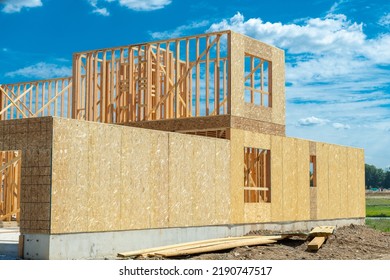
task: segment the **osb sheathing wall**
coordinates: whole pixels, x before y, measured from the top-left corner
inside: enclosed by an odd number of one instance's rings
[[[51,175],[51,158],[52,136],[52,117],[40,118],[0,121],[0,150],[3,151],[17,150],[21,151],[22,157],[21,182],[21,191],[20,204],[21,212],[20,229],[22,233],[48,233],[50,229],[50,197]]]
[[[224,224],[229,223],[230,211],[230,199],[229,195],[230,185],[230,142],[226,140],[179,134],[89,122],[54,118],[53,153],[53,168],[51,216],[51,233],[94,232],[105,231]]]
[[[317,173],[317,182],[318,186],[317,191],[317,219],[353,217],[365,217],[364,162],[364,154],[363,150],[321,143],[316,143]]]
[[[231,164],[232,168],[231,177],[231,196],[239,199],[232,199],[231,223],[273,222],[303,220],[313,219],[313,214],[319,219],[365,217],[364,186],[364,150],[314,142],[315,147],[310,149],[310,141],[298,139],[268,135],[236,129],[231,129]],[[271,150],[271,203],[244,203],[243,196],[244,147],[250,147]],[[317,206],[316,213],[312,213],[311,206],[309,170],[310,158],[310,150],[316,151],[317,163]]]
[[[231,103],[231,115],[273,123],[285,126],[285,79],[284,56],[284,51],[243,35],[231,32],[231,63],[230,67]],[[244,97],[244,65],[245,53],[257,56],[271,62],[272,68],[272,73],[271,77],[272,83],[272,107],[262,107],[252,104],[246,103]]]

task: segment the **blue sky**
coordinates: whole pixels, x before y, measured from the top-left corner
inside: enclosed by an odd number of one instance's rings
[[[308,1],[218,0],[214,1],[166,0],[147,0],[143,1],[127,0],[0,0],[0,84],[71,75],[71,58],[73,52],[144,42],[165,38],[196,34],[218,30],[231,29],[284,49],[286,53],[286,125],[289,136],[364,148],[367,163],[383,168],[390,167],[390,0],[346,0],[336,1],[318,0]]]

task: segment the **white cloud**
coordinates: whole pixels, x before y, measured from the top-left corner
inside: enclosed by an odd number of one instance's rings
[[[93,9],[92,13],[94,13],[104,16],[109,16],[110,14],[108,10],[106,9],[108,8],[99,8],[97,4],[98,4],[98,0],[88,0],[89,4],[93,7]]]
[[[302,25],[264,22],[259,18],[252,18],[245,21],[244,16],[240,13],[238,13],[228,20],[225,19],[218,23],[212,24],[208,31],[214,31],[230,29],[250,36],[277,47],[286,49],[293,54],[297,54],[305,52],[317,54],[321,54],[325,51],[330,51],[344,54],[346,50],[350,52],[363,43],[366,37],[362,30],[362,24],[354,23],[348,21],[345,15],[329,15],[324,18],[314,18],[306,19]]]
[[[20,77],[33,78],[46,79],[58,77],[66,77],[71,75],[72,70],[70,67],[62,66],[54,64],[40,62],[36,64],[29,66],[10,72],[6,73],[5,76],[10,77]]]
[[[183,25],[179,26],[173,30],[160,32],[150,32],[150,36],[154,39],[176,38],[184,35],[186,31],[201,27],[204,27],[209,24],[209,21],[205,20],[198,22],[193,22],[187,25]]]
[[[141,1],[137,0],[117,0],[121,6],[123,6],[136,11],[149,11],[161,9],[168,5],[173,1],[169,0],[145,0]],[[108,2],[112,2],[114,0],[112,0]]]
[[[109,16],[110,14],[109,10],[105,7],[101,7],[102,4],[103,6],[103,2],[110,3],[118,2],[120,6],[136,11],[149,11],[161,9],[168,5],[173,1],[169,0],[145,0],[141,1],[137,0],[87,0],[92,7],[93,7],[93,11],[91,12],[104,16]]]
[[[366,161],[381,166],[388,166],[387,146],[390,141],[390,135],[387,130],[390,122],[390,33],[383,33],[375,37],[368,37],[364,31],[364,23],[353,22],[344,15],[329,14],[322,18],[308,18],[291,23],[271,22],[264,22],[259,18],[245,19],[241,13],[237,13],[230,18],[222,20],[211,25],[208,31],[214,31],[230,29],[283,49],[286,53],[286,120],[287,135],[291,136],[365,148]],[[338,2],[336,6],[330,11],[334,13],[343,2]],[[381,22],[386,23],[385,16]],[[363,130],[365,137],[361,137]]]
[[[343,4],[349,1],[345,0],[341,0],[339,1],[334,3],[331,7],[327,13],[330,14],[332,14],[338,11],[342,5]]]
[[[311,126],[324,125],[330,122],[328,121],[330,120],[324,119],[319,118],[312,116],[311,117],[303,118],[298,121],[298,125],[303,126]]]
[[[103,16],[109,16],[110,14],[106,8],[95,8],[93,11],[93,13],[96,13]]]
[[[8,13],[14,13],[19,12],[24,8],[29,8],[40,7],[43,5],[41,0],[1,0],[0,3],[0,4],[4,4],[5,6],[2,10],[3,12]]]
[[[350,125],[346,124],[338,123],[333,123],[332,126],[337,129],[349,129],[351,128]]]
[[[390,28],[390,13],[386,13],[388,14],[383,15],[379,20],[378,24],[384,26],[389,26]]]
[[[390,63],[390,33],[384,33],[386,34],[381,34],[378,38],[367,40],[365,44],[363,45],[361,50],[364,55],[369,59],[373,61],[372,62],[380,64],[385,64],[389,65]]]

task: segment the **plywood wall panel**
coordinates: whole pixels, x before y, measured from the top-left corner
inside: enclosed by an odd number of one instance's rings
[[[192,158],[194,154],[193,142],[193,138],[189,139],[177,134],[169,134],[169,187],[170,185],[169,194],[169,226],[191,226],[193,223],[193,188],[196,187],[193,176],[193,164],[194,160],[186,160]]]
[[[260,223],[269,222],[271,217],[271,203],[248,203],[244,204],[244,222],[247,223]]]
[[[151,228],[157,228],[166,227],[168,223],[169,217],[169,183],[168,160],[169,162],[168,153],[168,134],[159,133],[156,137],[151,137],[152,147],[153,147],[151,157],[150,167],[155,176],[148,176],[150,179],[151,193],[150,191],[151,199],[151,219]]]
[[[134,188],[133,177],[133,171],[132,167],[136,155],[133,154],[133,150],[136,150],[132,142],[134,130],[127,130],[123,129],[122,132],[122,136],[121,159],[120,157],[121,165],[121,172],[122,176],[121,187],[121,195],[120,203],[121,217],[123,217],[120,222],[120,229],[123,230],[131,228],[136,228],[141,226],[141,222],[136,216],[138,206],[142,208],[141,201],[134,199],[137,195]]]
[[[151,225],[150,211],[151,203],[151,186],[149,183],[149,177],[156,176],[150,166],[151,161],[154,155],[151,146],[151,138],[156,136],[153,131],[143,130],[134,130],[132,133],[132,149],[130,167],[132,180],[131,191],[132,195],[131,200],[134,203],[133,208],[133,213],[137,213],[134,217],[137,228],[149,228]]]
[[[110,158],[112,162],[110,173],[109,182],[107,179],[105,187],[108,193],[111,193],[110,198],[105,203],[109,203],[113,205],[117,205],[120,200],[122,195],[121,190],[122,177],[121,174],[121,158],[122,132],[121,134],[122,129],[118,129],[114,126],[110,126],[109,132],[105,134],[105,141],[110,143],[110,149],[105,152],[110,153]],[[120,221],[122,218],[120,211],[121,211],[120,205],[110,211],[111,213],[111,218],[105,218],[108,223],[110,219],[114,219],[110,226],[110,230],[118,230],[120,227]],[[100,161],[101,166],[105,167],[105,160],[103,157]],[[107,211],[107,207],[102,207],[102,211]],[[110,182],[111,182],[112,187],[110,187]]]
[[[215,220],[216,181],[214,175],[217,171],[215,167],[216,163],[215,164],[216,158],[213,156],[204,161],[204,155],[211,154],[209,155],[215,154],[215,141],[211,139],[205,139],[202,137],[194,137],[194,146],[193,144],[194,152],[193,169],[191,170],[195,184],[192,189],[193,191],[192,196],[188,199],[192,201],[193,223],[194,226],[204,225]]]
[[[112,126],[103,127],[98,124],[92,123],[88,123],[89,129],[89,138],[88,157],[89,161],[88,186],[88,231],[93,231],[116,230],[120,228],[121,214],[120,202],[121,198],[120,190],[121,190],[120,172],[121,170],[120,166],[121,158],[120,153],[121,149],[121,131],[119,128]],[[111,209],[107,209],[107,205],[112,205]]]
[[[58,119],[56,123],[54,156],[56,164],[54,166],[55,181],[52,194],[53,207],[52,212],[53,219],[52,228],[53,233],[120,230],[216,224],[229,222],[230,214],[230,186],[230,143],[226,140],[148,130],[128,127]]]
[[[329,185],[328,207],[329,217],[340,218],[341,212],[341,205],[340,207],[341,199],[341,186],[342,188],[341,179],[341,173],[340,169],[341,161],[341,147],[333,145],[329,145],[329,153],[328,157],[329,161],[329,177],[328,175]]]
[[[272,122],[275,123],[285,125],[285,108],[286,104],[285,99],[285,62],[284,51],[276,48],[272,48]]]
[[[340,147],[339,162],[339,178],[340,202],[340,208],[339,212],[340,218],[344,218],[351,217],[348,213],[348,199],[349,201],[348,191],[348,148],[344,147]]]
[[[87,134],[88,128],[86,123],[77,123],[70,120],[54,118],[53,126],[54,130],[53,137],[53,171],[52,192],[51,196],[52,200],[51,215],[51,233],[70,232],[79,232],[88,231],[88,181],[86,177],[88,173],[88,139]]]
[[[243,190],[244,184],[244,145],[243,145],[245,137],[244,136],[244,132],[236,129],[231,129],[231,190],[230,195],[232,199],[231,204],[231,219],[230,219],[232,223],[241,223],[244,219],[244,194]]]
[[[168,147],[167,136],[161,138],[162,134],[157,134],[147,130],[130,130],[123,128],[121,142],[122,142],[120,167],[121,173],[120,205],[121,213],[121,229],[138,228],[147,228],[152,227],[153,221],[157,218],[153,214],[158,207],[155,203],[157,197],[160,195],[161,200],[166,206],[161,208],[161,212],[166,217],[166,211],[168,202],[167,197],[166,182],[168,167],[167,165],[162,169],[158,167],[155,161],[160,159],[160,154],[167,155]],[[156,178],[161,179],[161,186],[166,186],[160,189],[158,183],[156,186]],[[160,139],[160,143],[155,143]],[[152,170],[152,166],[157,168]]]
[[[298,199],[297,208],[297,220],[310,220],[310,182],[309,173],[310,167],[309,142],[302,140],[296,140],[297,146],[297,177],[298,175],[297,192]]]
[[[272,136],[271,139],[271,221],[282,221],[284,212],[283,199],[283,159],[282,161],[283,155],[283,137]]]
[[[328,209],[329,209],[328,197],[329,195],[329,163],[328,159],[329,151],[329,145],[322,143],[317,143],[316,148],[317,157],[316,155],[317,165],[317,219],[327,219],[330,217]]]
[[[105,143],[105,132],[100,126],[92,125],[87,128],[88,136],[88,147],[86,150],[87,154],[83,156],[88,160],[87,168],[88,166],[88,173],[85,174],[89,176],[87,183],[87,194],[86,196],[88,200],[87,205],[92,207],[88,207],[86,214],[88,218],[88,231],[99,230],[104,227],[106,216],[102,211],[102,206],[105,205],[105,198],[110,198],[109,194],[107,194],[107,182],[109,179],[109,174],[111,167],[111,158],[107,157],[109,149],[108,143]],[[103,158],[106,163],[106,169],[102,168],[101,162]],[[110,226],[111,222],[107,225]]]
[[[292,138],[283,138],[283,202],[284,216],[284,220],[289,221],[296,220],[297,218],[298,195],[297,191],[298,189],[297,184],[298,184],[297,161],[297,151],[296,140]]]
[[[229,140],[225,142],[221,141],[215,141],[216,149],[216,159],[215,196],[215,219],[214,217],[215,224],[226,224],[230,223],[231,207],[227,207],[231,205],[231,201],[235,198],[230,197],[230,188],[231,176],[230,169],[231,165],[230,150],[231,149]]]
[[[250,147],[260,149],[268,149],[268,151],[271,147],[271,135],[262,134],[249,131],[244,131],[244,146],[246,147]]]
[[[227,224],[305,220],[310,218],[309,155],[309,141],[231,129],[231,141],[135,128],[59,119],[55,119],[54,129],[52,202],[51,213],[51,229],[53,233],[61,233],[187,226],[198,226],[214,224]],[[350,216],[351,212],[364,215],[364,188],[364,176],[358,172],[364,172],[364,152],[316,142],[318,180],[317,193],[318,219],[324,219]],[[271,149],[271,203],[244,204],[243,193],[243,159],[245,146]],[[47,205],[40,206],[24,204],[22,209],[31,208],[30,214],[42,210],[49,211]],[[34,152],[30,152],[29,161],[34,165]],[[351,196],[356,192],[356,207]],[[40,214],[40,218],[47,218],[46,214]],[[348,179],[356,176],[356,182]],[[44,228],[45,224],[41,223],[39,227]]]
[[[364,152],[362,149],[358,149],[357,152],[357,179],[358,177],[357,187],[356,194],[357,192],[358,201],[356,207],[357,207],[358,217],[364,217],[366,216],[365,203],[365,169]]]
[[[349,148],[348,151],[348,184],[347,188],[348,196],[348,204],[347,215],[350,217],[357,217],[358,215],[357,207],[358,199],[357,191],[358,187],[358,175],[357,170],[358,172],[357,159],[357,149],[353,149]]]

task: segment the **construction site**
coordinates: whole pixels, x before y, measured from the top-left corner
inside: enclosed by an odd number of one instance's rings
[[[92,259],[128,251],[217,238],[232,238],[263,231],[296,232],[308,231],[318,226],[340,227],[353,225],[357,228],[365,223],[364,153],[362,149],[287,137],[285,118],[285,51],[232,31],[224,31],[180,38],[74,53],[72,77],[0,85],[0,159],[1,165],[0,220],[4,223],[16,222],[20,230],[18,245],[19,257],[25,259]]]

